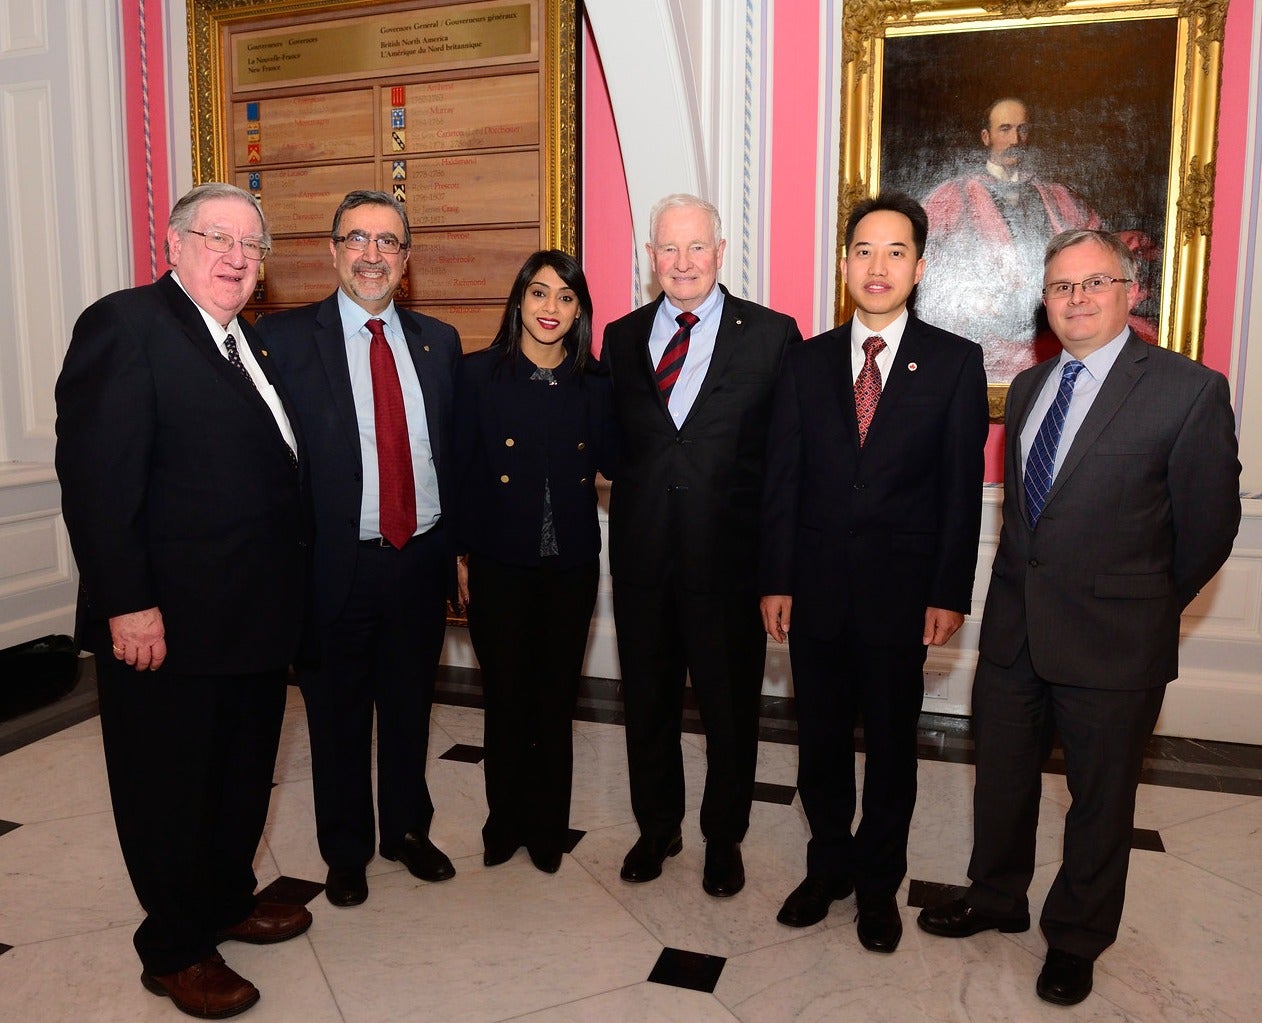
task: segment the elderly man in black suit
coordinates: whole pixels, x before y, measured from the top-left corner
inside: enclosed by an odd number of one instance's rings
[[[1229,556],[1240,519],[1239,466],[1228,383],[1218,372],[1136,338],[1127,321],[1137,295],[1133,257],[1122,241],[1106,233],[1083,230],[1058,234],[1046,251],[1043,294],[1049,321],[1064,349],[1060,356],[1017,375],[1009,389],[1003,526],[984,612],[973,695],[973,727],[977,753],[971,886],[963,898],[921,912],[921,929],[956,938],[991,929],[1017,933],[1030,927],[1027,891],[1034,870],[1041,769],[1049,754],[1053,730],[1060,735],[1072,804],[1066,816],[1062,863],[1043,906],[1041,924],[1049,949],[1035,989],[1045,1001],[1072,1006],[1092,991],[1094,961],[1116,938],[1121,919],[1142,753],[1158,718],[1167,684],[1177,676],[1180,614]]]
[[[402,862],[414,876],[434,883],[454,876],[454,865],[427,837],[434,810],[425,775],[430,714],[436,670],[444,635],[446,598],[454,589],[454,550],[446,517],[454,501],[449,457],[454,374],[461,347],[453,326],[400,308],[393,301],[409,259],[411,235],[404,207],[382,191],[348,193],[334,214],[330,250],[341,287],[320,303],[264,317],[258,325],[293,401],[308,449],[315,514],[313,591],[309,601],[309,638],[299,670],[311,740],[317,832],[321,853],[329,867],[325,895],[335,906],[357,906],[368,896],[365,866],[372,858],[379,823],[381,856]],[[374,821],[371,768],[374,707],[376,711],[379,821]]]
[[[78,624],[81,645],[96,655],[101,724],[113,808],[123,855],[145,917],[133,938],[144,967],[141,983],[195,1017],[220,1018],[246,1010],[259,999],[259,991],[225,964],[215,945],[229,939],[265,944],[297,936],[312,923],[306,908],[258,902],[252,863],[264,826],[285,701],[287,668],[298,647],[308,542],[293,417],[268,358],[240,312],[252,294],[270,239],[257,199],[232,185],[207,183],[188,192],[172,210],[165,244],[172,271],[150,285],[113,293],[90,306],[77,322],[57,385],[57,462],[65,518],[81,576]]]
[[[700,821],[706,842],[703,889],[715,898],[734,895],[745,885],[740,843],[748,827],[756,764],[759,706],[766,648],[759,621],[756,585],[758,517],[772,389],[787,347],[802,338],[792,318],[731,295],[716,282],[725,250],[718,210],[696,196],[676,194],[661,200],[651,213],[651,241],[645,245],[663,295],[606,327],[602,357],[610,370],[622,445],[618,474],[611,491],[610,562],[625,707],[631,798],[641,835],[625,858],[620,876],[631,883],[659,877],[664,860],[682,849],[684,782],[680,741],[684,677],[690,678],[706,732],[707,772]]]
[[[904,194],[888,193],[858,203],[848,217],[842,273],[857,310],[852,319],[791,352],[777,390],[770,437],[763,520],[762,611],[767,633],[778,642],[789,641],[799,733],[799,791],[811,830],[805,879],[787,898],[777,918],[788,926],[805,927],[824,919],[832,901],[856,893],[859,941],[871,951],[894,952],[903,932],[895,895],[906,872],[908,835],[916,797],[916,730],[924,693],[923,671],[928,645],[944,645],[962,624],[970,605],[979,531],[988,408],[982,354],[978,345],[918,320],[906,306],[923,272],[927,219],[919,203]],[[866,754],[861,823],[852,834],[856,789],[853,736],[856,717],[862,718]]]

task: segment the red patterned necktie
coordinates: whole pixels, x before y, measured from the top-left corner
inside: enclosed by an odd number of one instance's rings
[[[379,479],[380,523],[381,534],[394,548],[401,549],[414,534],[417,522],[415,486],[403,396],[393,355],[385,337],[382,320],[374,318],[367,321],[367,327],[372,335],[370,355]]]
[[[854,388],[860,445],[864,444],[868,430],[881,395],[882,385],[881,373],[876,363],[876,356],[886,348],[886,344],[880,336],[872,335],[865,340],[862,347],[865,355],[864,363],[854,383]]]
[[[670,395],[682,369],[689,346],[691,328],[699,322],[699,318],[691,312],[682,312],[676,318],[679,328],[668,343],[656,368],[655,374],[658,386],[664,401],[669,402]]]

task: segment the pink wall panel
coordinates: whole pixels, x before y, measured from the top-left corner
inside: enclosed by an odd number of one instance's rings
[[[812,263],[817,250],[818,234],[826,225],[816,224],[816,153],[819,100],[819,0],[777,0],[773,56],[774,75],[771,156],[771,183],[769,235],[769,302],[772,307],[794,316],[805,336],[812,334],[815,272]]]
[[[168,215],[173,202],[170,195],[168,158],[166,77],[163,38],[163,5],[161,0],[137,0],[121,4],[123,31],[125,111],[134,284],[152,283],[168,269],[163,246]]]
[[[581,254],[594,305],[594,347],[598,353],[606,324],[633,308],[631,277],[635,247],[625,172],[608,92],[600,62],[590,31],[585,31],[583,43],[583,88],[580,162],[581,168]]]

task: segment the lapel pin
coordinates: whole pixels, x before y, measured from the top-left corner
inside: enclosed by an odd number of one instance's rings
[[[734,321],[736,325],[742,325],[743,321],[739,319],[738,319]]]
[[[426,353],[430,351],[430,346],[426,344],[427,345],[423,345],[423,349]]]
[[[261,349],[261,355],[264,357],[268,357],[268,351],[265,349]]]
[[[915,372],[918,368],[918,364],[915,362],[910,362],[906,365],[909,372]]]

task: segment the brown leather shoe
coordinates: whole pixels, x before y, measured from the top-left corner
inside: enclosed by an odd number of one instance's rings
[[[295,906],[276,903],[259,903],[245,919],[234,925],[220,930],[216,935],[217,942],[233,940],[254,944],[271,944],[285,941],[304,933],[312,924],[312,914],[303,906]]]
[[[250,1008],[259,1000],[260,994],[257,988],[226,965],[220,954],[216,954],[183,970],[168,975],[154,975],[145,970],[140,977],[143,986],[156,995],[169,997],[179,1010],[191,1016],[206,1019],[221,1019],[236,1015]]]

